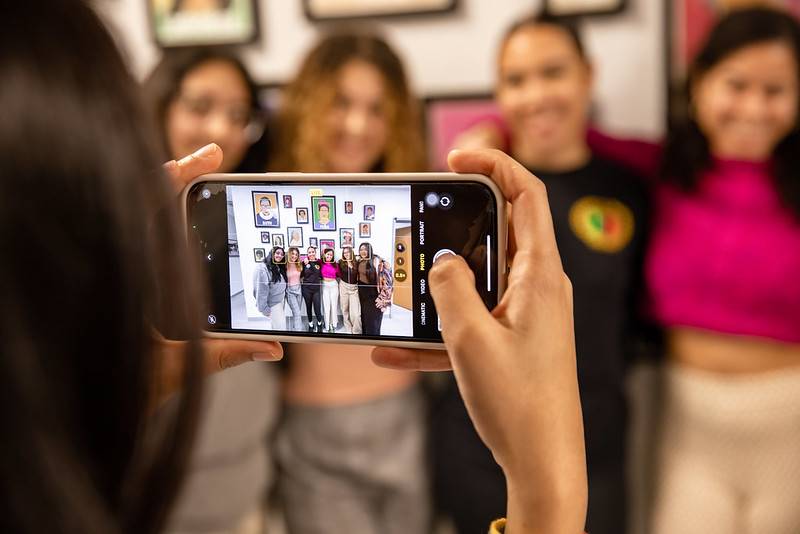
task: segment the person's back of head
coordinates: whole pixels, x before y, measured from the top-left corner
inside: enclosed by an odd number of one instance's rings
[[[194,281],[174,214],[163,209],[175,200],[158,163],[162,157],[152,144],[134,80],[130,76],[111,38],[95,14],[83,2],[32,0],[14,3],[6,30],[0,34],[0,105],[4,116],[0,124],[0,172],[5,190],[0,197],[0,247],[6,251],[0,266],[0,420],[5,436],[0,442],[0,531],[20,533],[156,532],[161,529],[181,478],[184,459],[195,425],[199,387],[189,386],[160,435],[151,435],[148,415],[158,394],[155,387],[160,365],[154,353],[153,329],[192,340],[185,376],[196,386],[199,375],[196,306],[187,286]]]

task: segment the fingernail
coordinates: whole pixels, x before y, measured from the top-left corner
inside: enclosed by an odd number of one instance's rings
[[[207,158],[211,157],[215,155],[219,149],[218,145],[214,143],[210,143],[196,151],[193,156],[197,158]]]
[[[274,361],[277,359],[274,353],[253,353],[251,358],[255,361]]]
[[[176,163],[179,167],[190,162],[194,159],[204,159],[209,158],[214,156],[219,148],[216,144],[212,143],[202,147],[192,154],[183,158]]]

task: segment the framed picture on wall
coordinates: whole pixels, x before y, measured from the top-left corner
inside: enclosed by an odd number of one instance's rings
[[[157,44],[164,48],[210,45],[231,45],[255,42],[259,37],[258,16],[256,0],[147,0],[149,11],[149,18],[153,36]]]
[[[454,10],[457,5],[457,0],[322,0],[303,0],[304,10],[307,18],[313,21],[352,19],[392,16],[416,15],[425,14],[444,13]]]
[[[280,227],[280,213],[278,207],[278,196],[277,192],[271,191],[253,191],[252,194],[255,224],[256,227]]]
[[[270,233],[268,232],[261,232],[261,243],[270,243]]]
[[[353,202],[351,201],[345,201],[344,204],[344,210],[345,214],[352,214],[353,212]]]
[[[544,5],[545,10],[553,15],[566,17],[570,16],[601,15],[615,14],[624,10],[628,0],[545,0]]]
[[[431,97],[424,99],[425,121],[426,133],[429,140],[429,166],[435,170],[448,170],[446,159],[449,151],[453,146],[457,136],[486,117],[499,117],[499,113],[492,94],[476,94],[444,95]]]
[[[309,240],[309,247],[318,247],[318,238],[316,237],[310,237]]]
[[[328,248],[333,249],[335,250],[336,246],[335,240],[333,239],[320,239],[319,242],[319,247],[321,251],[323,251]],[[321,257],[321,254],[317,255]]]
[[[265,258],[265,249],[263,248],[254,248],[254,261],[258,263],[259,262],[263,262]]]
[[[336,231],[336,211],[335,196],[311,196],[312,222],[313,230],[318,231]]]
[[[287,231],[288,247],[303,247],[303,231],[302,227],[288,227]]]
[[[298,224],[308,224],[309,220],[308,219],[308,208],[304,207],[299,207],[301,208],[296,208],[296,219]]]
[[[339,232],[340,238],[340,244],[342,248],[347,246],[355,248],[354,237],[355,233],[353,228],[341,228]]]
[[[284,240],[283,235],[278,233],[274,233],[272,236],[272,243],[273,247],[284,247]]]
[[[359,237],[362,238],[367,238],[371,237],[371,223],[363,222],[359,224]]]
[[[375,206],[373,205],[365,205],[364,208],[363,218],[368,221],[370,221],[374,220],[375,216]]]

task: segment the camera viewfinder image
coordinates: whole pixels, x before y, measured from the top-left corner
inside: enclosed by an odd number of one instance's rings
[[[228,240],[240,249],[254,250],[254,260],[243,261],[237,256],[229,256],[231,326],[236,329],[282,333],[412,337],[414,333],[411,291],[411,187],[407,185],[270,185],[268,191],[258,185],[226,186],[228,213]],[[265,237],[264,226],[268,226],[271,239]]]

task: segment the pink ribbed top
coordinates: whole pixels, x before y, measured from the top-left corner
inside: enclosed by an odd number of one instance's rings
[[[654,189],[654,215],[649,249],[645,263],[645,273],[653,318],[665,326],[688,326],[725,333],[764,337],[786,342],[800,343],[800,219],[782,203],[775,187],[770,164],[716,159],[710,169],[702,175],[696,191],[684,193],[671,186],[659,184]],[[590,135],[590,142],[597,151],[627,163],[645,173],[652,174],[660,152],[658,147],[637,142],[620,142],[595,134]]]

